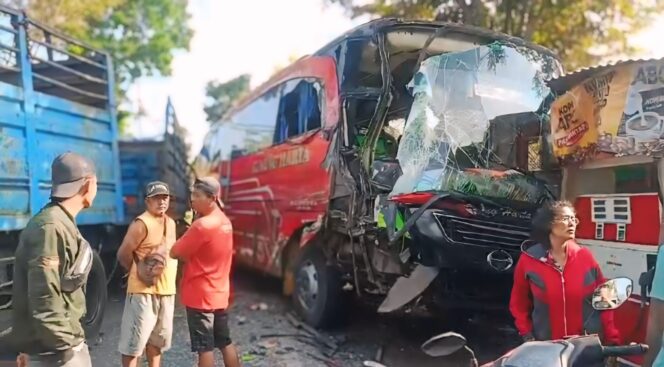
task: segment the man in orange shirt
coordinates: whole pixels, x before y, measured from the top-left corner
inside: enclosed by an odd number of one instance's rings
[[[195,180],[191,196],[191,205],[198,217],[187,231],[172,248],[170,253],[171,257],[181,260],[185,263],[182,284],[187,286],[181,287],[181,300],[186,309],[191,341],[191,350],[199,355],[198,367],[214,367],[214,349],[219,348],[222,353],[225,367],[239,367],[240,364],[236,349],[231,340],[226,310],[229,304],[230,282],[230,274],[233,252],[232,225],[222,210],[223,206],[220,199],[220,184],[215,178],[207,177]]]

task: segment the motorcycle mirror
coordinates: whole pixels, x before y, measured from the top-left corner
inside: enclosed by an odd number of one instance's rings
[[[452,332],[447,332],[431,338],[422,344],[421,349],[424,353],[432,357],[437,357],[448,356],[458,351],[466,346],[466,338],[459,334]]]
[[[622,305],[631,296],[633,283],[630,278],[622,277],[618,277],[607,281],[596,288],[592,297],[592,307],[596,310],[611,310],[616,309]]]

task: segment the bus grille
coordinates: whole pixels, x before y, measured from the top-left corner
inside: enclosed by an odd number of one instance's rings
[[[475,246],[503,248],[501,249],[512,250],[519,249],[522,243],[529,238],[529,227],[523,226],[504,224],[490,221],[466,218],[451,215],[435,213],[435,216],[442,229],[443,234],[447,240],[453,243]]]

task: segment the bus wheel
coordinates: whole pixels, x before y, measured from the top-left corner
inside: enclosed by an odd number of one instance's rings
[[[94,254],[92,267],[89,273],[85,291],[86,299],[86,313],[83,318],[82,322],[85,332],[87,338],[91,338],[95,337],[99,334],[101,327],[105,310],[107,295],[107,284],[104,266],[99,254],[95,250]]]
[[[326,259],[321,250],[314,245],[309,245],[304,249],[295,266],[295,287],[292,297],[294,305],[299,315],[310,325],[317,328],[333,327],[337,322],[341,321],[341,317],[344,313],[346,296],[342,289],[341,273],[335,268],[326,264]]]

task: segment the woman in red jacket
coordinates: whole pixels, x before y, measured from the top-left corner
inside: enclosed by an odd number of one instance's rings
[[[597,262],[589,250],[580,246],[574,241],[576,228],[578,221],[572,204],[566,201],[558,201],[547,205],[539,210],[533,220],[532,240],[525,241],[522,246],[522,254],[515,269],[514,280],[510,303],[510,311],[515,319],[516,327],[525,341],[562,339],[567,336],[590,334],[599,334],[604,344],[619,344],[620,340],[618,332],[614,324],[612,311],[597,311],[592,308],[591,299],[594,289],[605,281]]]

